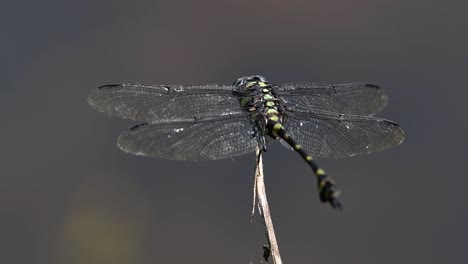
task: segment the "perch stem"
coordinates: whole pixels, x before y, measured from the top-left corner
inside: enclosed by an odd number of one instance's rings
[[[264,258],[267,262],[269,256],[271,254],[274,264],[282,264],[282,262],[274,230],[267,198],[265,189],[263,168],[262,153],[261,148],[257,146],[256,152],[257,158],[254,188],[257,192],[254,192],[254,206],[256,197],[258,197],[258,209],[263,221],[265,227],[265,231],[268,241],[268,246],[264,246]]]

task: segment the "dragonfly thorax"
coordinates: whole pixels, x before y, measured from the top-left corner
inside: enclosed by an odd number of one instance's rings
[[[275,86],[266,81],[264,77],[256,75],[258,76],[244,77],[240,78],[234,83],[241,83],[240,87],[244,90],[244,96],[240,99],[240,103],[243,110],[249,113],[253,122],[262,130],[262,136],[269,135],[275,138],[277,137],[269,132],[267,125],[269,122],[280,123],[283,121],[284,108],[276,93]]]

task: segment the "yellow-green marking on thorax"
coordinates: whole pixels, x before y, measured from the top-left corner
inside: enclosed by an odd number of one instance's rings
[[[273,115],[268,118],[268,119],[276,122],[279,121],[279,116],[277,115]]]
[[[279,113],[276,109],[272,108],[269,108],[266,112],[266,114],[267,116],[272,115],[279,115]]]
[[[252,82],[248,82],[246,85],[246,88],[249,88],[253,86],[258,82],[255,81],[250,81]]]

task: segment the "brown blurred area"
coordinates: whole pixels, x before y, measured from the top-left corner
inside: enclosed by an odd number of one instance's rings
[[[1,146],[0,203],[0,263],[116,263],[260,263],[265,240],[260,219],[250,224],[254,155],[228,160],[198,163],[186,163],[130,156],[119,151],[115,144],[119,132],[134,123],[101,114],[87,106],[86,98],[91,89],[107,83],[130,82],[169,84],[229,83],[242,75],[262,74],[275,84],[297,81],[333,83],[368,82],[382,85],[390,97],[389,106],[378,115],[398,122],[405,129],[407,138],[401,146],[376,154],[336,160],[319,160],[321,164],[336,181],[343,193],[344,211],[340,213],[319,202],[314,177],[298,155],[275,144],[265,155],[267,190],[283,261],[289,263],[465,263],[468,259],[468,220],[465,159],[468,140],[466,71],[468,67],[467,2],[463,1],[419,0],[335,1],[267,0],[245,1],[26,1],[4,2],[0,11],[0,79]]]

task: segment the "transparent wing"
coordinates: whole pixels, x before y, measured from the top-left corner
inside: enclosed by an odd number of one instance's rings
[[[100,87],[92,91],[87,100],[91,106],[100,111],[111,115],[143,122],[153,123],[160,119],[181,118],[195,117],[199,118],[216,115],[226,115],[240,113],[241,111],[239,100],[237,96],[239,88],[235,86],[215,84],[209,85],[193,85],[189,86],[175,85],[152,85],[130,84],[114,84]]]
[[[238,116],[219,118],[212,118],[204,120],[163,120],[156,124],[141,124],[130,128],[122,133],[118,139],[118,146],[125,152],[143,156],[162,158],[174,160],[187,160],[191,161],[208,160],[215,160],[235,157],[255,151],[257,140],[253,135],[253,127],[247,115],[238,115]]]
[[[312,154],[316,157],[327,158],[337,158],[370,153],[380,151],[399,144],[404,140],[404,132],[399,125],[391,121],[379,118],[365,116],[347,115],[328,112],[303,109],[297,109],[287,113],[284,123],[286,130],[304,149]]]
[[[372,115],[380,111],[386,106],[388,99],[384,92],[379,86],[371,84],[354,83],[346,84],[339,84],[335,85],[329,84],[307,83],[290,83],[278,87],[278,94],[283,98],[286,105],[311,109],[354,115],[363,115],[367,116]]]

